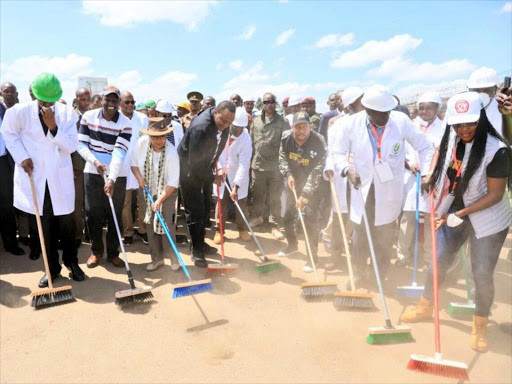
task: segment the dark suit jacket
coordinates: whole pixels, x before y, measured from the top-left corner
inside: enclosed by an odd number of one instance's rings
[[[327,144],[327,139],[328,123],[331,118],[337,116],[337,109],[334,109],[334,110],[326,112],[327,113],[322,114],[319,125],[318,133],[320,133],[324,138]]]
[[[212,183],[214,179],[214,175],[215,165],[220,155],[224,149],[229,135],[229,129],[226,129],[222,132],[219,146],[217,151],[217,136],[218,130],[214,121],[214,107],[201,111],[194,119],[188,128],[178,148],[178,152],[180,159],[180,178],[186,177],[195,179],[203,183]]]

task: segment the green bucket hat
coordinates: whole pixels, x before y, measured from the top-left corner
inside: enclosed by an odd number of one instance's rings
[[[44,102],[57,102],[61,97],[63,93],[62,88],[60,82],[57,77],[53,74],[49,73],[42,73],[36,77],[32,84],[32,92],[36,99],[40,100]]]
[[[149,109],[148,108],[145,103],[141,102],[136,105],[136,111],[145,110]]]
[[[145,104],[147,108],[150,108],[156,105],[156,102],[152,100],[150,100],[145,103]]]

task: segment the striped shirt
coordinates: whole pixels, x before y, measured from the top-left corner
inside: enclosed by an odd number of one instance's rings
[[[118,111],[110,122],[103,117],[103,112],[101,108],[85,112],[82,116],[78,136],[79,141],[78,152],[87,162],[83,173],[98,173],[93,163],[97,160],[106,165],[109,178],[115,182],[118,177],[127,177],[126,171],[123,166],[124,159],[129,148],[132,130],[132,122]]]

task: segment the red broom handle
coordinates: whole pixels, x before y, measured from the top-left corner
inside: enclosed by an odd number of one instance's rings
[[[440,334],[439,304],[439,289],[438,274],[437,251],[437,241],[435,223],[435,215],[434,200],[433,189],[430,192],[430,212],[431,236],[432,258],[433,287],[434,312],[435,330],[435,347],[436,353],[441,353]]]
[[[222,214],[220,191],[220,185],[217,184],[217,206],[218,212],[219,226],[221,238],[221,252],[222,262],[224,262],[224,232]],[[216,163],[216,174],[218,177],[218,167]]]

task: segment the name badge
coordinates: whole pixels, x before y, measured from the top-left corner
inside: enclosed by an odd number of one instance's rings
[[[385,183],[394,179],[394,176],[390,166],[388,162],[380,162],[375,166],[375,170],[378,176],[381,183]]]

